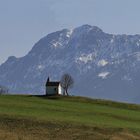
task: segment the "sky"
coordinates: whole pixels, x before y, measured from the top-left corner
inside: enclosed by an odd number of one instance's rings
[[[104,32],[116,34],[140,34],[140,0],[0,0],[0,64],[4,62],[10,56],[22,57],[28,53],[36,42],[41,38],[49,33],[66,28],[74,28],[86,24],[97,26],[101,28]]]

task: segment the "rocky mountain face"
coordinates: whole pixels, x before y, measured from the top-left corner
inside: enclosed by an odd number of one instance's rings
[[[25,56],[21,58],[17,58],[13,56],[8,58],[8,60],[0,66],[0,84],[8,87],[12,93],[44,94],[44,86],[48,76],[53,80],[60,80],[62,74],[66,73],[70,73],[73,77],[75,81],[75,85],[71,91],[72,94],[77,95],[87,96],[97,98],[102,98],[136,103],[140,103],[140,35],[117,35],[109,34],[104,32],[99,28],[95,26],[83,25],[83,26],[70,30],[66,29],[49,34],[40,40],[35,44],[30,52]]]

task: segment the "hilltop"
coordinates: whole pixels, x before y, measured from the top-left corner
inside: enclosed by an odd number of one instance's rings
[[[59,140],[83,140],[93,140],[104,140],[102,139],[109,140],[138,140],[140,137],[140,105],[121,103],[104,100],[92,99],[81,97],[52,97],[48,98],[44,96],[29,96],[13,95],[15,96],[9,95],[4,95],[0,97],[0,139],[11,140],[44,140],[48,139]]]

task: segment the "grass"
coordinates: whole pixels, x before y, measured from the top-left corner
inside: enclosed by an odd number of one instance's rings
[[[2,95],[0,98],[0,140],[44,140],[48,139],[49,140],[53,139],[60,140],[78,139],[101,140],[140,140],[140,107],[139,105],[120,103],[111,101],[101,100],[95,100],[87,98],[79,97],[52,97],[48,98],[41,96],[31,96],[9,95]]]

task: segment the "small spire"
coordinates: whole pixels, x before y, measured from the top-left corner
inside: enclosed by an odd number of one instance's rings
[[[47,83],[50,81],[50,78],[48,76]]]

